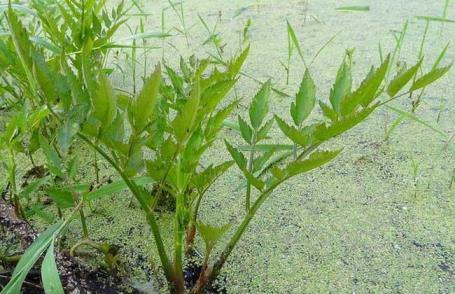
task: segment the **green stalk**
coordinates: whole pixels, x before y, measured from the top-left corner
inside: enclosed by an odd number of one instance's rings
[[[89,237],[88,230],[86,222],[85,213],[84,215],[83,207],[81,207],[80,212],[80,216],[82,227],[84,239],[85,238],[87,239]]]
[[[96,179],[96,183],[98,184],[100,183],[99,172],[98,162],[97,157],[97,153],[95,149],[94,152],[94,167]]]
[[[166,277],[169,282],[175,282],[175,276],[171,264],[167,255],[161,235],[160,230],[155,217],[153,210],[148,204],[147,197],[140,189],[121,169],[112,158],[99,147],[92,142],[86,136],[81,133],[78,133],[78,136],[90,146],[90,147],[94,149],[117,171],[128,187],[140,204],[146,215],[147,222],[151,228],[154,239],[163,268]]]
[[[252,148],[250,152],[249,160],[248,165],[248,172],[252,173],[254,160],[256,143],[257,139],[257,134],[256,130],[254,130],[252,140]],[[247,184],[246,197],[246,204],[245,202],[246,208],[246,209],[247,214],[250,209],[251,199],[250,201],[251,195],[251,185],[248,180]]]
[[[203,278],[206,282],[213,281],[218,275],[220,271],[227,259],[230,255],[238,242],[246,230],[249,224],[255,215],[258,210],[276,188],[281,184],[292,177],[288,176],[275,183],[264,191],[260,195],[251,208],[223,250],[213,266],[208,273],[201,273],[201,275],[207,275]],[[317,143],[304,150],[297,158],[300,159],[306,157],[310,153],[320,146],[321,143]],[[198,284],[192,293],[200,293],[203,289],[206,284]]]
[[[176,293],[184,293],[183,265],[183,243],[185,230],[184,229],[184,192],[179,192],[176,198],[175,228],[174,237],[174,272],[176,280],[175,287]]]

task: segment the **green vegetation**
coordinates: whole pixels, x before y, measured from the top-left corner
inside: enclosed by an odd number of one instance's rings
[[[288,49],[286,71],[289,83],[291,58],[295,49],[302,62],[302,79],[294,96],[278,90],[271,79],[264,83],[253,77],[260,85],[244,113],[239,111],[243,101],[231,96],[241,76],[250,76],[241,70],[249,55],[248,32],[251,23],[247,23],[240,36],[238,55],[225,58],[223,42],[216,31],[218,21],[212,29],[200,15],[199,20],[210,35],[202,45],[213,44],[216,55],[157,62],[152,71],[147,63],[148,38],[169,38],[162,16],[161,33],[146,33],[143,20],[148,16],[140,11],[140,23],[136,29],[127,27],[132,37],[115,42],[115,32],[125,27],[132,9],[142,9],[136,1],[129,8],[123,1],[109,12],[104,1],[82,0],[49,1],[33,0],[29,6],[8,4],[1,20],[4,31],[0,38],[0,101],[3,113],[0,146],[7,177],[2,198],[21,220],[41,219],[49,225],[23,254],[2,293],[19,293],[28,273],[44,253],[41,269],[42,285],[45,293],[63,293],[67,286],[58,279],[59,266],[54,258],[58,251],[68,250],[71,256],[77,256],[81,247],[88,247],[102,253],[106,266],[114,272],[119,266],[115,245],[92,241],[86,213],[98,201],[126,188],[133,197],[132,203],[138,203],[152,235],[162,270],[171,291],[175,293],[203,293],[219,276],[264,203],[293,178],[310,172],[334,160],[345,147],[332,141],[362,123],[374,112],[383,106],[401,115],[386,133],[386,138],[406,118],[419,122],[443,136],[448,135],[416,117],[413,113],[421,103],[425,89],[446,75],[452,65],[441,66],[448,45],[425,72],[424,46],[429,19],[416,63],[400,67],[400,51],[407,28],[407,23],[396,40],[395,50],[386,56],[381,53],[379,65],[371,67],[357,87],[353,77],[354,49],[346,50],[333,82],[328,99],[318,99],[320,89],[312,73],[312,64],[332,38],[314,56],[308,65],[293,27],[287,21]],[[232,225],[228,218],[220,226],[200,213],[202,203],[210,203],[214,184],[235,165],[242,175],[241,188],[245,188],[244,208],[235,214],[238,225]],[[121,71],[108,62],[114,48],[129,51],[128,59],[132,74],[133,92],[113,86],[111,76]],[[192,46],[182,3],[168,3],[178,17],[180,28],[175,29],[184,36],[188,47]],[[22,187],[17,183],[18,157],[30,159],[31,181]],[[292,97],[288,104],[289,113],[281,115],[271,112],[273,92]],[[203,249],[194,283],[185,282],[185,267]],[[216,158],[207,159],[214,145],[223,141],[231,160],[218,162]],[[69,225],[77,219],[82,230],[74,244],[62,244]],[[169,209],[174,223],[165,227],[159,225],[160,207],[165,200],[173,202]],[[389,105],[392,101],[410,97],[413,111],[407,112]],[[101,162],[115,172],[118,180],[103,182],[99,166]],[[141,48],[144,68],[141,89],[135,77]],[[416,199],[419,177],[419,163],[413,158],[412,173]],[[222,135],[227,128],[234,130],[242,141],[239,145]],[[93,159],[93,178],[82,172],[88,157]],[[363,7],[345,7],[338,10],[370,10]],[[172,246],[168,246],[164,235],[172,235]],[[41,154],[43,159],[38,166],[35,156]],[[44,198],[49,198],[50,205],[44,205]],[[196,238],[203,240],[202,249]],[[453,137],[445,137],[449,145]]]

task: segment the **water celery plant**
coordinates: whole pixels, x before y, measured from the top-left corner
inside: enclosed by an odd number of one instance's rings
[[[364,121],[379,107],[432,84],[450,69],[437,67],[426,74],[417,75],[423,63],[421,59],[411,68],[401,71],[389,81],[393,54],[382,58],[380,65],[372,68],[358,87],[354,87],[352,74],[353,50],[348,50],[336,74],[328,100],[316,99],[317,83],[313,79],[309,67],[305,69],[302,81],[285,117],[270,113],[273,89],[271,80],[263,83],[249,105],[247,116],[237,115],[240,137],[247,143],[238,146],[225,139],[225,148],[233,159],[220,163],[210,159],[207,165],[203,158],[219,139],[226,120],[237,108],[239,101],[227,98],[241,76],[241,69],[249,53],[249,46],[231,60],[181,58],[178,71],[166,63],[157,64],[144,81],[142,88],[132,92],[116,90],[111,83],[108,70],[104,67],[106,49],[113,46],[110,41],[111,33],[124,22],[122,4],[112,13],[114,21],[106,21],[103,5],[90,1],[64,1],[74,16],[63,15],[68,9],[61,9],[59,3],[54,7],[62,16],[45,25],[46,35],[58,50],[49,52],[31,43],[26,31],[10,4],[7,12],[10,35],[4,43],[2,54],[15,55],[14,64],[6,64],[16,85],[8,95],[8,99],[18,99],[17,89],[25,93],[18,106],[11,104],[11,124],[2,137],[2,147],[11,148],[9,144],[23,133],[31,137],[36,125],[36,148],[44,153],[47,166],[53,176],[61,180],[58,186],[54,183],[48,191],[59,208],[71,208],[70,212],[62,211],[62,219],[43,233],[24,255],[7,289],[18,289],[25,274],[42,253],[47,249],[43,271],[48,291],[62,292],[55,278],[55,267],[52,261],[54,241],[77,213],[80,217],[83,235],[77,246],[88,245],[103,250],[103,246],[90,243],[83,207],[92,200],[127,187],[139,204],[152,235],[165,278],[173,293],[200,293],[219,276],[225,264],[262,206],[282,184],[297,176],[307,173],[335,159],[343,149],[330,149],[330,140],[341,135]],[[235,226],[228,224],[213,226],[210,219],[201,219],[200,208],[203,202],[210,201],[211,185],[233,165],[237,166],[246,182],[245,211],[239,212],[240,222]],[[76,144],[85,144],[115,171],[121,180],[92,191],[74,179],[79,170],[73,167],[68,152]],[[196,235],[201,237],[205,248],[195,283],[185,288],[184,271],[186,262],[197,248]],[[173,227],[160,227],[157,208],[165,196],[175,202]],[[272,144],[270,134],[275,122],[287,144]],[[288,23],[288,35],[307,67],[292,28]],[[164,231],[173,232],[172,247],[165,246]],[[38,109],[45,109],[45,115],[41,114],[35,124],[33,118]],[[181,8],[182,29],[187,32]],[[61,21],[63,25],[54,27],[52,23]],[[10,197],[14,204],[17,191]],[[171,6],[178,12],[176,4],[170,1]],[[45,13],[36,8],[42,19]],[[13,163],[10,174],[15,175]],[[89,10],[94,17],[86,17]],[[80,26],[73,26],[78,19]],[[25,261],[30,254],[34,257]]]

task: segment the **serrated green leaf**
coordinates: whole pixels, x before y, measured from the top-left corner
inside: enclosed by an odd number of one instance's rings
[[[59,274],[55,260],[54,253],[54,243],[52,240],[44,258],[41,267],[41,274],[43,285],[44,290],[46,294],[64,294],[64,290],[59,277]]]
[[[161,82],[161,71],[159,63],[155,69],[155,70],[151,75],[144,83],[143,87],[137,98],[135,105],[135,129],[137,132],[141,132],[150,120],[154,112],[158,99],[159,90]]]
[[[231,78],[235,78],[239,73],[241,69],[241,68],[244,63],[246,59],[249,54],[250,48],[250,46],[246,47],[243,52],[235,59],[229,64],[228,69],[229,74]]]
[[[198,223],[197,221],[197,228],[201,236],[204,241],[206,248],[206,255],[209,256],[212,250],[216,244],[229,229],[231,224],[227,224],[221,227],[217,227],[206,224],[202,223],[204,222],[199,221]]]
[[[272,118],[263,125],[257,132],[256,142],[259,142],[263,140],[268,138],[268,134],[273,125],[274,121],[274,119]]]
[[[204,113],[208,114],[212,113],[222,100],[228,93],[230,91],[237,81],[237,79],[232,79],[230,80],[224,80],[217,82],[205,89],[201,95],[201,105],[204,109]]]
[[[241,170],[242,170],[246,169],[247,161],[243,154],[231,145],[225,140],[226,141],[224,141],[229,153],[236,163]]]
[[[330,120],[334,121],[338,119],[338,115],[330,106],[325,103],[321,101],[319,101],[319,104],[324,116],[330,119]]]
[[[213,184],[213,182],[217,179],[229,169],[234,163],[234,161],[227,161],[215,166],[211,165],[193,177],[192,181],[197,188],[201,193],[206,189]]]
[[[45,137],[40,134],[38,138],[40,146],[44,153],[46,157],[47,163],[49,169],[53,174],[58,176],[63,177],[63,175],[62,168],[63,168],[61,160],[57,152],[50,145]]]
[[[397,75],[390,83],[388,87],[387,92],[390,97],[394,97],[417,73],[419,69],[421,66],[423,59],[420,59],[417,64],[402,73],[397,74]]]
[[[433,83],[445,75],[450,69],[452,65],[450,65],[445,67],[432,69],[432,70],[418,79],[414,82],[411,88],[411,91],[413,91],[426,87],[431,84]]]
[[[339,114],[341,109],[341,103],[344,97],[350,94],[352,86],[352,79],[350,62],[348,61],[346,56],[338,70],[335,83],[330,93],[330,100],[332,107],[335,112]]]
[[[336,151],[320,151],[312,153],[308,159],[303,160],[290,163],[284,170],[287,177],[291,177],[299,174],[304,173],[321,166],[329,162],[335,158],[342,150],[338,150]]]
[[[265,186],[265,182],[256,177],[246,169],[242,169],[242,171],[249,184],[250,184],[260,191],[262,191],[263,190]]]
[[[354,127],[359,123],[366,119],[371,112],[377,107],[375,106],[366,108],[359,112],[346,116],[339,120],[335,121],[328,125],[324,123],[317,126],[315,131],[314,136],[321,141],[325,141],[329,139],[339,135]]]
[[[61,124],[57,131],[57,141],[60,148],[64,153],[66,153],[71,145],[72,142],[74,138],[79,130],[79,125],[73,121],[71,120],[67,120],[62,124]]]
[[[239,114],[238,119],[238,123],[240,128],[240,132],[242,137],[248,144],[252,144],[253,131],[246,121],[243,120]]]
[[[108,79],[105,75],[101,74],[100,77],[97,91],[96,92],[92,99],[93,113],[97,120],[102,123],[102,128],[106,128],[111,124],[115,117],[117,111],[116,108],[116,97],[110,83]]]
[[[253,166],[252,173],[254,174],[258,171],[262,169],[267,162],[275,153],[276,149],[272,149],[255,158],[253,162]]]
[[[207,123],[207,126],[205,132],[206,139],[209,141],[214,139],[228,116],[234,109],[238,104],[238,101],[234,101],[234,102],[230,104],[226,107],[217,112],[216,114],[211,117]]]
[[[316,87],[312,78],[308,70],[306,70],[300,86],[300,88],[297,94],[295,103],[291,103],[291,115],[296,126],[300,126],[305,119],[309,116],[313,109],[315,105],[316,99]]]
[[[271,86],[271,82],[269,79],[262,87],[253,99],[249,108],[249,114],[251,125],[256,131],[261,125],[269,110],[269,101]]]
[[[32,46],[29,39],[27,32],[18,18],[16,13],[12,7],[11,2],[8,3],[8,9],[6,14],[9,28],[11,33],[12,40],[17,54],[19,58],[22,68],[24,71],[30,87],[31,93],[36,99],[38,92],[38,87],[37,83],[32,74],[31,69],[32,61],[31,63]]]
[[[181,111],[177,115],[172,124],[174,130],[174,134],[178,142],[181,143],[185,141],[192,130],[195,122],[198,111],[200,99],[200,94],[199,81],[197,80],[194,85],[194,87],[189,98],[186,102]]]
[[[307,145],[309,141],[309,137],[304,134],[294,127],[289,125],[284,121],[282,119],[275,115],[275,119],[279,127],[284,134],[295,143],[298,145],[303,146],[303,147]]]
[[[369,75],[364,80],[359,87],[359,88],[352,93],[344,97],[341,104],[341,115],[347,115],[355,111],[356,107],[360,105],[366,107],[377,97],[377,93],[386,75],[390,62],[390,55],[388,55],[379,68],[375,70],[373,69],[371,70]]]

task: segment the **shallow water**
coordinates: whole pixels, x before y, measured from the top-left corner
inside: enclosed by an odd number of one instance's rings
[[[387,144],[383,142],[385,122],[393,120],[397,115],[383,109],[378,111],[365,123],[329,144],[327,148],[346,146],[341,156],[321,169],[294,179],[281,187],[260,210],[223,270],[228,293],[372,293],[455,293],[455,187],[449,190],[448,185],[455,162],[455,155],[444,149],[444,140],[421,125],[407,120],[399,126]],[[354,76],[358,84],[371,65],[379,63],[378,42],[386,53],[394,47],[393,32],[401,29],[405,21],[409,19],[409,26],[401,56],[410,63],[416,61],[425,23],[413,17],[419,15],[441,16],[444,1],[404,0],[364,1],[371,7],[369,12],[342,13],[334,9],[339,6],[352,5],[352,1],[311,1],[306,12],[302,1],[187,0],[184,4],[189,43],[180,35],[162,41],[151,40],[150,45],[165,46],[148,55],[148,64],[154,64],[163,58],[170,64],[176,64],[178,55],[190,56],[194,51],[198,56],[215,51],[209,45],[201,46],[208,36],[197,17],[198,13],[212,26],[221,14],[218,27],[223,41],[228,43],[224,51],[228,56],[238,50],[238,35],[248,17],[253,21],[250,33],[251,52],[244,70],[259,79],[272,78],[275,86],[290,94],[295,93],[303,72],[303,66],[296,54],[292,60],[290,84],[286,85],[286,74],[279,62],[287,59],[286,19],[292,23],[308,60],[336,33],[336,38],[325,49],[310,68],[318,88],[318,99],[326,100],[345,49],[355,48]],[[140,210],[128,207],[130,195],[125,193],[115,196],[117,201],[101,201],[97,203],[98,211],[109,217],[96,214],[88,219],[92,238],[119,244],[131,277],[144,284],[158,263],[153,243]],[[231,223],[234,227],[243,213],[243,192],[236,189],[241,183],[238,171],[232,169],[208,194],[201,213],[202,219],[218,224]],[[448,132],[455,132],[455,70],[427,90],[417,114],[421,118]],[[431,23],[425,48],[425,58],[429,61],[436,57],[448,41],[455,41],[455,24],[446,24],[442,31],[440,23]],[[166,1],[147,1],[144,10],[153,14],[146,20],[146,31],[159,31],[161,9],[167,6]],[[246,106],[259,85],[247,78],[242,78],[236,91]],[[271,105],[273,113],[286,116],[291,99],[275,96]],[[206,160],[222,161],[229,156],[220,142],[209,153]],[[131,88],[131,70],[123,63],[125,75],[115,75],[116,86]],[[169,9],[165,11],[167,29],[180,25],[174,13]],[[418,179],[415,187],[412,171],[412,160],[419,162]],[[455,61],[455,50],[450,47],[444,64]],[[241,142],[233,132],[226,131],[223,135],[235,143]],[[162,226],[170,225],[171,217],[165,214],[159,218]],[[148,286],[149,291],[159,291],[159,283],[155,279]],[[393,104],[409,110],[409,102],[404,99]],[[455,18],[453,0],[448,18]],[[165,232],[169,246],[172,232]],[[129,23],[134,28],[138,21],[132,18]],[[78,223],[70,230],[78,234]],[[441,121],[437,123],[436,118],[441,108]],[[109,175],[114,173],[106,168],[102,173]],[[130,35],[125,29],[118,37]],[[247,112],[239,108],[241,115]]]

